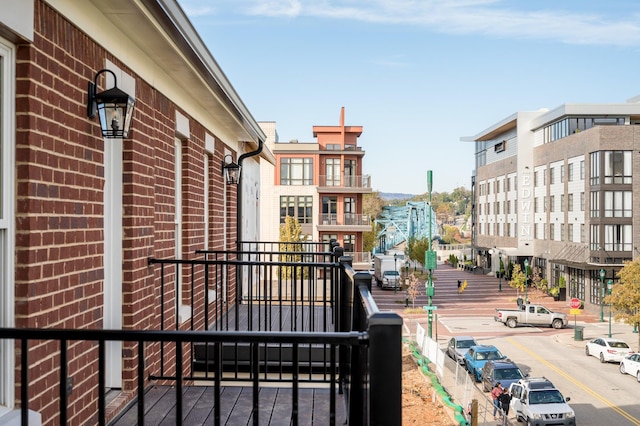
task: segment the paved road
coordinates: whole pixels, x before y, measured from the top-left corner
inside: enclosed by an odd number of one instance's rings
[[[519,327],[511,329],[493,320],[495,307],[516,308],[517,292],[502,281],[502,292],[498,291],[499,280],[491,276],[474,274],[454,269],[446,265],[439,265],[434,274],[435,295],[432,302],[436,307],[432,334],[442,348],[452,335],[473,335],[480,342],[497,346],[532,376],[547,376],[570,398],[580,426],[595,426],[607,424],[640,426],[640,408],[635,400],[638,384],[634,377],[620,375],[617,364],[600,364],[596,358],[584,356],[584,347],[587,340],[595,337],[607,335],[609,330],[608,318],[599,323],[599,315],[583,311],[581,315],[570,317],[569,327],[561,330],[535,327]],[[397,311],[404,317],[407,330],[413,335],[417,323],[427,329],[427,313],[404,315],[405,294],[380,289],[374,284],[373,295],[379,308]],[[639,334],[633,332],[630,326],[613,322],[611,326],[612,336],[624,339],[636,350],[639,346]],[[540,295],[532,291],[529,295],[531,303],[540,303],[555,311],[569,312],[568,301],[555,302],[551,297]],[[462,294],[458,294],[457,283],[458,279],[467,281],[467,288]],[[429,304],[423,293],[415,302],[416,308]],[[576,340],[577,335],[574,326],[583,327],[583,340]]]

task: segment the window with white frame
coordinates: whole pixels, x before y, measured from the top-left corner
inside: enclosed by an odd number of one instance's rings
[[[175,210],[174,217],[174,254],[176,259],[182,259],[182,141],[176,137],[174,148],[174,206]],[[176,265],[177,270],[176,273],[176,313],[181,319],[180,310],[182,303],[182,286],[183,280],[182,275],[182,271],[178,265]]]
[[[15,327],[14,308],[14,261],[15,245],[14,241],[15,229],[14,201],[15,167],[15,109],[15,50],[9,43],[5,43],[0,38],[0,191],[0,266],[0,321],[0,327]],[[8,340],[2,340],[0,344],[0,407],[14,408],[14,343]]]

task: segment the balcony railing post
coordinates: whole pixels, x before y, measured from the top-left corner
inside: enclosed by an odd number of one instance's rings
[[[370,317],[368,330],[369,338],[369,381],[370,385],[369,394],[370,413],[369,424],[374,425],[398,425],[402,423],[402,319],[398,314],[389,312],[377,312]]]

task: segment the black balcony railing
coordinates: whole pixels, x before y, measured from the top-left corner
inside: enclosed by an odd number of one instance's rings
[[[332,425],[336,420],[336,394],[343,396],[348,425],[401,425],[401,346],[402,320],[397,314],[379,311],[371,295],[371,281],[369,273],[353,271],[350,257],[342,256],[342,248],[333,246],[333,251],[326,252],[323,245],[308,245],[299,253],[278,251],[284,247],[262,245],[246,246],[242,242],[240,248],[259,248],[263,251],[199,252],[196,260],[152,259],[161,288],[161,330],[104,330],[0,329],[0,339],[12,339],[20,343],[20,403],[23,425],[28,424],[31,391],[29,380],[29,341],[51,340],[60,360],[59,371],[60,384],[58,398],[61,425],[66,423],[68,406],[66,385],[72,363],[66,351],[70,342],[80,341],[89,346],[99,374],[96,383],[98,399],[97,424],[104,425],[106,421],[105,382],[105,343],[109,341],[130,342],[126,352],[136,366],[136,388],[138,424],[144,424],[146,388],[155,381],[173,383],[176,391],[176,424],[182,424],[182,391],[184,384],[203,379],[213,382],[215,425],[221,424],[220,397],[224,383],[237,379],[252,382],[254,403],[251,418],[256,426],[259,420],[258,390],[263,382],[284,382],[291,390],[291,424],[297,424],[299,396],[297,391],[302,382],[323,383],[330,389],[330,416]],[[181,292],[183,302],[189,303],[191,315],[188,321],[181,321],[176,306],[177,292]],[[156,357],[158,362],[150,362],[149,357]]]

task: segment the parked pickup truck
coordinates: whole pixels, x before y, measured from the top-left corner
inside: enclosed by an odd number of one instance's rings
[[[515,328],[518,324],[527,325],[544,325],[552,327],[556,329],[560,329],[568,325],[568,319],[567,315],[563,313],[553,312],[541,305],[525,304],[514,310],[506,309],[496,309],[494,317],[495,320],[503,323],[510,328]]]

